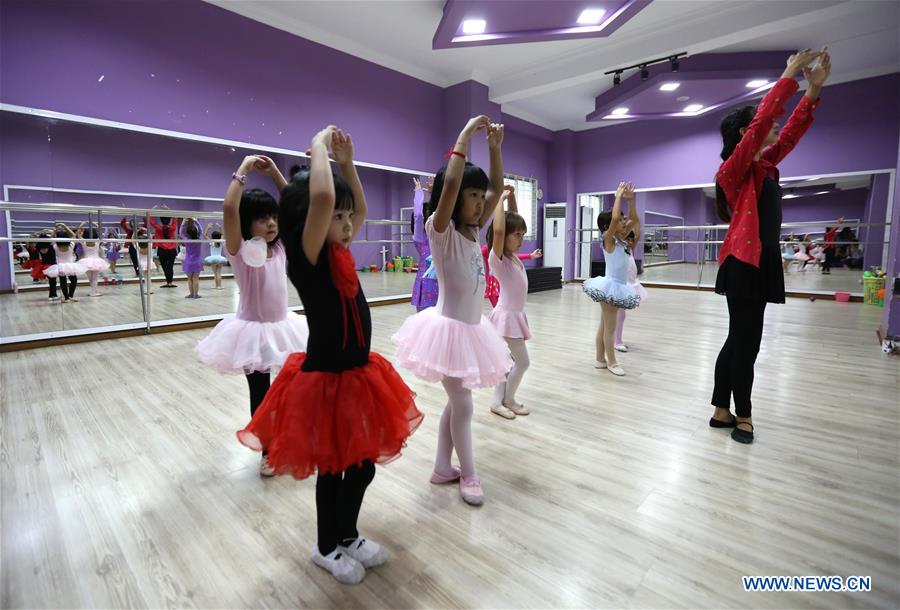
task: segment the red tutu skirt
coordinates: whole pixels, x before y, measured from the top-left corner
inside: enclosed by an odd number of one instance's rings
[[[335,474],[368,460],[382,464],[398,458],[406,440],[422,422],[424,415],[415,407],[415,394],[405,383],[389,362],[379,354],[371,351],[367,365],[338,373],[300,370],[307,354],[300,352],[289,356],[248,426],[237,433],[238,440],[250,449],[268,451],[268,462],[277,474],[289,474],[298,479],[304,479],[315,473]]]

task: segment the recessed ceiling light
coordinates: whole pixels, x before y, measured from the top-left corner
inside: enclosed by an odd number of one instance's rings
[[[615,115],[624,115],[628,113],[629,109],[626,107],[620,107],[612,110],[610,114]]]
[[[680,102],[684,102],[689,100],[691,99],[690,96],[684,95],[676,98],[676,101]]]
[[[758,80],[754,80],[750,81],[746,84],[746,87],[754,89],[766,85],[770,81],[763,79]]]
[[[674,82],[665,83],[660,86],[660,91],[672,91],[677,90],[681,83]]]
[[[606,11],[603,9],[586,9],[581,12],[577,20],[577,23],[583,25],[594,25],[599,24]]]
[[[463,33],[468,34],[481,34],[485,32],[486,26],[486,21],[479,19],[470,19],[464,21],[462,27]]]
[[[830,193],[830,191],[821,191],[813,194],[817,195],[821,195]]]
[[[684,108],[684,112],[696,112],[703,109],[703,106],[699,104],[690,104]]]
[[[783,195],[782,199],[789,199],[796,198],[799,196],[795,194],[786,194],[784,195]]]

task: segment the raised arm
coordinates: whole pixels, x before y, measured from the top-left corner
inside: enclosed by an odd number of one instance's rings
[[[337,129],[333,132],[331,145],[334,156],[343,177],[350,187],[354,201],[354,209],[350,219],[353,225],[352,239],[354,239],[364,224],[367,214],[367,203],[364,191],[355,166],[353,162],[354,150],[352,139],[349,133],[344,133],[341,129]]]
[[[459,192],[470,140],[477,131],[489,128],[490,122],[487,116],[480,115],[470,119],[459,135],[444,174],[444,178],[440,198],[433,214],[433,227],[439,233],[443,233],[449,225],[455,206]]]
[[[491,237],[491,246],[494,253],[498,258],[502,259],[505,248],[505,240],[506,236],[505,229],[506,223],[505,219],[504,202],[509,200],[509,211],[516,211],[515,202],[514,187],[508,185],[503,190],[500,197],[499,204],[495,207],[492,225],[493,233]]]
[[[611,213],[611,218],[610,225],[604,235],[604,248],[606,252],[611,252],[614,248],[614,242],[615,236],[618,232],[623,221],[621,209],[622,205],[622,199],[630,184],[625,182],[620,182],[615,194],[614,204]]]
[[[490,155],[489,184],[485,197],[485,207],[479,225],[483,226],[491,216],[499,201],[504,188],[504,173],[501,148],[504,135],[504,124],[490,124],[487,135]]]
[[[332,141],[336,126],[330,125],[321,131],[313,138],[309,152],[310,156],[309,196],[310,200],[308,213],[302,236],[302,248],[305,255],[312,264],[316,264],[325,242],[335,206],[335,191],[332,171],[328,157],[328,147]]]
[[[271,158],[263,155],[257,155],[259,161],[254,168],[270,177],[271,177],[276,187],[279,195],[287,185],[287,182],[275,163]]]
[[[639,243],[641,232],[641,225],[636,206],[635,199],[634,184],[630,183],[624,192],[623,195],[628,204],[628,217],[626,223],[626,234],[627,234],[633,231],[635,235],[635,243]]]
[[[258,156],[250,155],[245,158],[233,176],[227,188],[223,202],[223,228],[226,250],[230,255],[235,256],[240,248],[242,240],[241,225],[239,210],[247,176],[256,164],[262,162]]]
[[[413,241],[416,243],[421,243],[427,240],[424,229],[424,192],[421,186],[420,179],[413,177],[414,184],[413,219]]]

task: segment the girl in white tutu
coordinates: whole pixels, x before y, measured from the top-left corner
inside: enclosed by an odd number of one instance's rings
[[[227,260],[222,254],[224,245],[222,238],[221,225],[216,222],[211,222],[206,226],[205,238],[214,240],[210,243],[210,254],[204,259],[204,263],[212,268],[214,275],[215,290],[222,290],[222,269]]]
[[[629,257],[627,278],[628,284],[634,288],[640,298],[642,304],[647,298],[648,294],[646,290],[637,279],[637,266],[634,257],[635,248],[639,247],[640,227],[638,223],[638,227],[629,234],[626,239],[627,249]],[[620,308],[617,312],[617,318],[614,342],[615,350],[621,352],[629,351],[622,338],[626,312],[625,308]]]
[[[517,254],[522,245],[527,228],[524,218],[517,213],[517,204],[513,185],[507,185],[495,210],[493,220],[487,232],[491,247],[488,257],[493,274],[499,283],[499,298],[488,319],[507,343],[514,363],[505,380],[496,386],[491,405],[491,412],[508,419],[527,415],[531,412],[526,406],[516,401],[516,392],[530,363],[528,352],[525,341],[532,338],[524,308],[528,290],[528,278],[524,267]],[[508,201],[508,210],[504,211],[504,201]]]
[[[491,217],[503,191],[503,173],[501,148],[504,132],[503,125],[491,124],[486,115],[471,119],[460,133],[447,165],[436,174],[431,200],[438,204],[425,226],[438,279],[438,303],[408,318],[391,340],[397,345],[397,363],[427,381],[441,381],[448,395],[448,402],[441,416],[437,454],[431,481],[435,483],[459,482],[460,493],[465,502],[475,505],[483,504],[483,491],[475,469],[471,434],[472,388],[491,387],[503,381],[512,364],[506,345],[481,312],[485,283],[478,232]],[[482,130],[486,132],[490,154],[490,180],[483,170],[466,161],[469,142],[475,133]],[[460,462],[459,468],[450,465],[454,447]]]
[[[89,297],[98,297],[102,295],[98,290],[98,280],[101,273],[109,269],[109,263],[100,256],[100,244],[98,240],[101,236],[101,226],[97,223],[91,223],[91,226],[86,229],[84,227],[85,222],[80,224],[76,232],[77,236],[84,239],[83,243],[84,255],[78,262],[84,266],[86,274],[90,284]]]
[[[77,284],[77,276],[85,274],[86,269],[80,262],[76,262],[72,242],[53,242],[52,248],[55,252],[56,263],[44,270],[44,274],[51,278],[59,278],[61,288],[63,295],[62,303],[78,302],[74,295]],[[56,223],[55,238],[75,237],[75,233],[64,223]]]
[[[288,310],[288,300],[285,251],[278,234],[278,207],[274,198],[262,189],[243,190],[248,174],[256,170],[271,177],[280,193],[287,183],[271,158],[260,156],[247,156],[232,177],[224,199],[224,231],[226,255],[231,264],[240,294],[237,312],[224,317],[208,336],[198,343],[195,350],[200,360],[221,373],[245,375],[249,386],[251,418],[270,387],[270,374],[281,367],[288,355],[294,352],[305,351],[308,329],[305,318]],[[267,461],[267,454],[263,453],[260,465],[260,474],[267,477],[274,474]]]
[[[611,211],[603,212],[598,216],[598,227],[603,234],[602,241],[606,266],[606,275],[592,278],[586,281],[583,286],[584,292],[594,300],[601,303],[602,311],[601,323],[596,338],[596,368],[606,369],[617,376],[623,376],[626,372],[618,365],[614,345],[614,333],[619,309],[633,309],[639,305],[640,297],[635,289],[628,281],[629,258],[625,237],[635,228],[639,231],[639,221],[634,200],[634,184],[621,182],[616,192],[614,205]],[[623,197],[629,201],[629,215],[627,220],[621,210]]]

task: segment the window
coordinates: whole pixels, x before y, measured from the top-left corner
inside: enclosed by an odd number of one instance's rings
[[[528,241],[536,240],[537,196],[537,192],[538,188],[536,179],[510,175],[504,175],[504,184],[514,186],[518,208],[518,213],[525,219],[527,230],[524,239]]]

